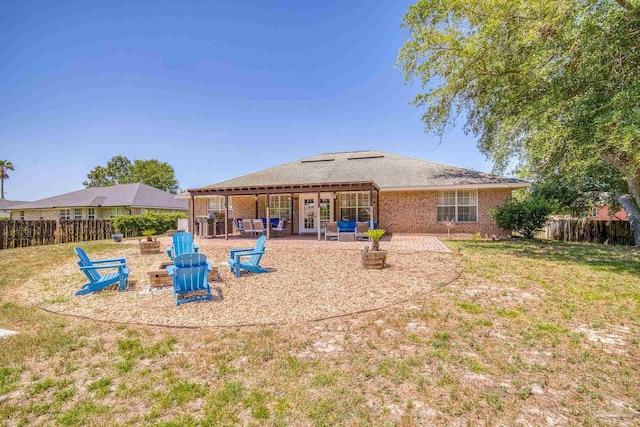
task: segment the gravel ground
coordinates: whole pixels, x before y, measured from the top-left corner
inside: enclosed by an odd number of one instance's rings
[[[74,261],[32,278],[21,287],[12,290],[7,297],[12,300],[64,314],[82,316],[106,321],[192,327],[205,326],[237,326],[255,324],[292,324],[380,308],[421,295],[451,281],[458,276],[460,268],[453,254],[438,252],[389,252],[387,259],[389,267],[382,270],[367,270],[361,267],[359,251],[341,249],[331,245],[324,248],[288,247],[282,243],[269,247],[260,264],[271,271],[266,274],[244,273],[239,279],[231,275],[228,268],[220,268],[223,282],[212,282],[213,301],[175,305],[171,287],[150,290],[148,272],[167,259],[166,253],[140,256],[137,242],[127,242],[118,251],[99,258],[125,257],[131,270],[130,277],[135,283],[125,292],[107,290],[79,297],[73,295],[86,281]],[[228,258],[229,246],[251,246],[252,241],[247,239],[224,246],[220,241],[199,241],[201,251],[216,266]],[[166,237],[162,246],[169,245]]]

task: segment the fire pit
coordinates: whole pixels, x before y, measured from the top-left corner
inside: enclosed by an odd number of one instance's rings
[[[149,271],[150,284],[152,288],[156,288],[169,286],[173,285],[172,279],[167,272],[166,267],[175,264],[171,261],[166,261],[159,264],[157,269]],[[210,283],[217,281],[221,281],[221,277],[218,273],[218,267],[214,265],[212,271],[208,275],[208,279]]]

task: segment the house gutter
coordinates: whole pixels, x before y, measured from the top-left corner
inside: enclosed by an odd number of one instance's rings
[[[507,189],[509,188],[514,189],[531,187],[531,182],[522,182],[520,183],[487,184],[469,184],[447,185],[435,186],[437,185],[427,186],[414,186],[392,187],[381,187],[380,192],[416,191],[450,190],[475,189]]]

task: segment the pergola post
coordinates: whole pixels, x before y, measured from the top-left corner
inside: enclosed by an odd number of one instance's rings
[[[228,240],[228,206],[229,196],[227,195],[225,195],[225,209],[224,224],[225,236],[225,240]]]
[[[291,233],[292,236],[294,233],[294,193],[291,193],[290,212]]]
[[[317,193],[316,214],[317,221],[316,223],[317,233],[317,237],[320,242],[321,239],[321,229],[320,224],[321,226],[320,219],[320,206],[321,194],[319,190]]]
[[[194,236],[196,235],[195,228],[195,198],[193,194],[191,196],[191,232]]]
[[[270,228],[271,223],[270,216],[270,200],[269,193],[266,193],[265,198],[266,196],[266,205],[265,203],[266,211],[266,220],[267,218],[266,225],[266,233],[267,239],[270,239]]]

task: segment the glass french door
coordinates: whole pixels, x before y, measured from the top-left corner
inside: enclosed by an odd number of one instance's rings
[[[316,208],[318,201],[317,194],[304,194],[300,196],[300,233],[310,233],[317,232],[317,228]],[[320,216],[319,220],[321,229],[326,223],[332,220],[333,214],[332,198],[329,196],[321,195],[319,202],[320,212]]]

